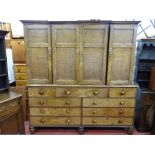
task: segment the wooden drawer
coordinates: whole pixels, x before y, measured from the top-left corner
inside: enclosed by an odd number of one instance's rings
[[[105,98],[107,99],[99,98],[84,98],[83,101],[83,107],[135,107],[135,99],[128,99],[120,98],[122,99],[117,98],[113,99],[109,99]]]
[[[16,73],[15,76],[16,80],[27,80],[27,74],[25,73]]]
[[[16,82],[16,86],[26,86],[27,84],[27,80],[17,80]]]
[[[81,109],[79,108],[30,108],[30,115],[33,116],[31,115],[36,116],[34,115],[43,116],[81,116]]]
[[[49,98],[51,99],[43,98],[29,98],[29,106],[32,107],[37,107],[35,106],[40,107],[40,106],[43,107],[80,107],[81,105],[81,99],[79,98]]]
[[[4,116],[9,114],[9,115],[14,112],[17,112],[19,108],[18,101],[11,101],[10,103],[10,101],[7,103],[4,102],[3,104],[0,104],[0,117]]]
[[[134,116],[134,109],[132,108],[83,108],[83,116]]]
[[[121,98],[128,97],[135,97],[136,96],[136,92],[137,88],[109,88],[109,97],[123,97]]]
[[[69,88],[57,88],[56,91],[56,96],[59,97],[67,97],[65,96],[70,97],[108,97],[108,88],[71,88],[67,87]]]
[[[91,125],[96,126],[104,125],[107,126],[124,126],[122,125],[126,126],[129,125],[133,125],[133,117],[83,117],[82,121],[82,125],[88,125],[89,127],[89,125],[93,126]]]
[[[28,95],[29,97],[34,96],[45,97],[52,96],[50,97],[55,96],[55,88],[47,87],[39,87],[41,88],[37,87],[30,87],[32,88],[28,88]]]
[[[26,65],[14,65],[14,69],[15,73],[26,73]]]
[[[81,124],[81,118],[79,117],[34,117],[36,116],[30,118],[30,124],[34,126],[76,126]]]

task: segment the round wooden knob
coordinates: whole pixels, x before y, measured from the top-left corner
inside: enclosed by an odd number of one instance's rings
[[[94,100],[93,105],[97,105],[97,102],[95,101]]]
[[[121,93],[121,95],[125,95],[125,90],[122,90]]]
[[[121,111],[120,109],[119,114],[122,115],[123,113],[122,109]]]
[[[46,111],[42,109],[41,108],[40,113],[44,114],[45,112]]]
[[[39,105],[44,105],[44,102],[42,101],[38,102],[41,104]]]
[[[124,105],[125,102],[124,101],[120,101],[120,105]]]
[[[123,120],[119,120],[118,123],[123,123]]]
[[[69,118],[67,121],[68,125],[70,122]]]
[[[44,90],[40,89],[39,92],[40,95],[43,95],[44,94]]]
[[[93,93],[94,95],[98,95],[98,91],[94,91]]]
[[[93,120],[93,123],[96,123],[97,121],[98,120]]]
[[[70,113],[70,110],[68,109],[65,111],[68,113]]]
[[[98,112],[95,110],[91,113],[96,114]]]
[[[70,95],[71,93],[68,89],[66,92],[66,95]]]
[[[45,123],[45,120],[43,119],[40,120],[41,123]]]
[[[66,101],[66,104],[69,105],[70,105],[70,101]]]

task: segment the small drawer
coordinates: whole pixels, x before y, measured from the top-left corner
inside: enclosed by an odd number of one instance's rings
[[[30,87],[32,88],[28,88],[28,95],[29,97],[33,96],[46,97],[51,96],[49,97],[55,96],[55,88],[47,87]]]
[[[16,86],[26,86],[27,84],[27,80],[17,80],[16,82]]]
[[[65,87],[67,88],[57,88],[56,91],[56,96],[59,97],[108,97],[108,88],[73,88],[67,87],[69,88]]]
[[[37,126],[49,126],[47,127],[52,126],[77,126],[81,124],[81,118],[79,117],[38,117],[32,116],[34,117],[30,117],[30,125]]]
[[[30,115],[33,116],[81,116],[81,109],[79,108],[30,108]]]
[[[13,112],[17,112],[19,108],[18,101],[14,101],[10,102],[4,103],[0,105],[0,117],[10,114]]]
[[[83,116],[134,116],[134,108],[83,108]]]
[[[81,105],[81,99],[79,98],[49,98],[51,99],[43,98],[39,99],[41,98],[29,98],[29,106],[32,107],[37,107],[35,106],[40,107],[80,107]]]
[[[26,73],[26,65],[14,65],[14,69],[15,73]]]
[[[103,126],[101,125],[112,126],[122,126],[133,125],[134,120],[133,117],[83,117],[82,121],[82,125],[93,126],[91,125],[96,126],[101,126],[99,125]]]
[[[120,98],[121,99],[117,98],[113,98],[109,99],[108,98],[102,99],[104,98],[84,98],[83,101],[83,107],[135,107],[135,99],[126,99],[122,98],[124,99]]]
[[[25,73],[16,73],[15,76],[16,80],[27,80],[27,74]]]
[[[122,97],[120,98],[129,97],[136,97],[136,94],[137,88],[125,88],[121,87],[123,88],[109,88],[109,97]]]

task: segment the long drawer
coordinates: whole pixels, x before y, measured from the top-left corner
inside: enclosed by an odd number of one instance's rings
[[[124,126],[122,125],[126,126],[129,125],[133,125],[133,117],[83,117],[82,120],[82,125],[88,125],[95,126],[100,125],[111,126],[115,125],[118,126]]]
[[[37,116],[81,116],[81,109],[79,108],[30,108],[30,115]]]
[[[83,116],[134,116],[134,108],[83,108]]]
[[[135,107],[135,99],[118,98],[109,98],[111,99],[105,98],[84,98],[83,101],[83,107]]]
[[[76,126],[81,124],[81,118],[79,117],[39,117],[31,116],[30,119],[30,124],[33,124],[33,126]]]
[[[65,88],[57,88],[56,91],[56,97],[108,97],[108,88],[73,88],[67,87]]]
[[[81,105],[81,99],[79,98],[48,98],[50,99],[46,98],[42,97],[43,98],[29,98],[29,105],[30,107],[34,107],[38,106],[41,107],[39,106],[44,107],[80,107]]]

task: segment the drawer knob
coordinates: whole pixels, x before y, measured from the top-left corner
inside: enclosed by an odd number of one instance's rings
[[[124,101],[120,101],[120,105],[124,105],[126,103]]]
[[[94,109],[93,114],[96,114],[98,112],[95,110]]]
[[[68,89],[66,92],[66,95],[70,95],[71,93]]]
[[[67,121],[68,125],[70,122],[69,118]]]
[[[70,105],[70,101],[66,101],[66,104],[69,105]]]
[[[98,95],[98,91],[94,91],[93,93],[94,95]]]
[[[45,123],[45,119],[41,119],[40,121],[41,123]]]
[[[120,94],[123,95],[125,95],[125,90],[122,90]]]
[[[119,114],[122,115],[123,113],[122,109],[121,111],[120,109]]]
[[[68,113],[70,113],[70,110],[68,109],[65,111]]]
[[[97,102],[95,101],[94,100],[93,105],[97,105]]]
[[[97,121],[98,120],[93,120],[94,125]]]
[[[118,123],[123,123],[123,120],[119,120]]]
[[[40,95],[43,95],[44,94],[44,90],[40,89],[39,92]]]
[[[39,105],[44,105],[44,102],[42,101],[38,102],[41,104]]]
[[[42,109],[41,108],[40,113],[44,114],[45,112],[46,111]]]

